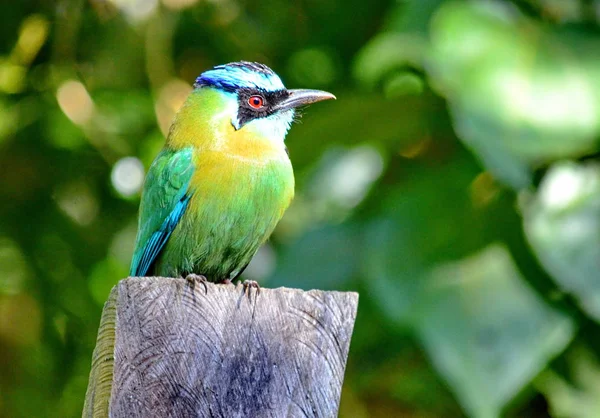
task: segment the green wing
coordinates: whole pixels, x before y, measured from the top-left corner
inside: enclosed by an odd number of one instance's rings
[[[189,184],[194,171],[193,154],[192,147],[176,151],[165,149],[158,155],[152,164],[146,178],[140,208],[138,231],[134,253],[130,271],[130,276],[145,276],[150,269],[186,210],[191,195]]]

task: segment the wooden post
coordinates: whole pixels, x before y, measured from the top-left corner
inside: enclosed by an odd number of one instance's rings
[[[337,417],[345,366],[358,303],[358,294],[349,292],[304,291],[284,288],[251,290],[251,298],[244,294],[242,286],[208,284],[206,292],[203,284],[190,285],[185,279],[155,278],[129,278],[121,281],[114,287],[104,308],[95,349],[83,413],[83,417],[175,417]]]

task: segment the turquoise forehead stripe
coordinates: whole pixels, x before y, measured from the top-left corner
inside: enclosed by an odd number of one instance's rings
[[[212,86],[229,91],[234,91],[240,88],[253,88],[262,89],[268,91],[273,91],[285,89],[281,79],[271,70],[267,67],[261,64],[247,63],[236,63],[218,66],[210,70],[203,72],[196,80],[195,87],[206,86]]]

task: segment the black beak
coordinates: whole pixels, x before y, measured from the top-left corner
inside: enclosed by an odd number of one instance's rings
[[[334,95],[328,92],[318,90],[302,89],[292,89],[287,91],[290,95],[276,104],[274,111],[283,111],[314,103],[325,100],[336,99]]]

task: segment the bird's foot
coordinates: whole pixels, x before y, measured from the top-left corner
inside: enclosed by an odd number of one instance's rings
[[[200,282],[204,287],[205,293],[206,295],[208,292],[207,279],[205,276],[192,273],[186,276],[185,279],[193,290],[195,287],[196,282]]]
[[[256,295],[257,297],[260,293],[260,288],[259,283],[253,280],[244,280],[242,283],[244,289],[244,293],[247,294],[248,297],[251,301],[251,288],[255,288],[256,290]]]

